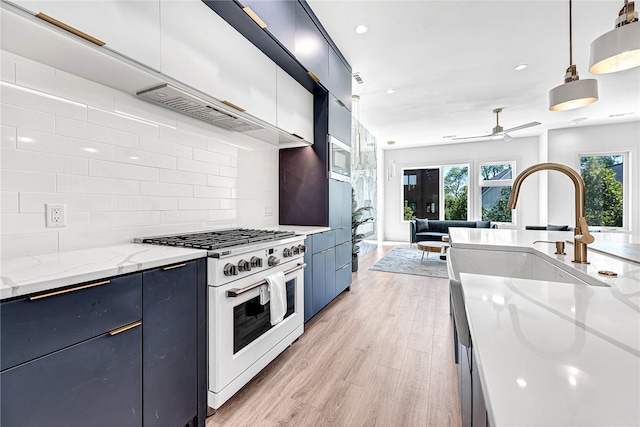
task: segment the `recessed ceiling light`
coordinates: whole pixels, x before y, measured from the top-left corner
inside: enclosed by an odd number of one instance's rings
[[[358,25],[354,28],[354,29],[357,34],[363,34],[367,32],[368,31],[368,27],[362,24]]]
[[[441,138],[445,139],[448,139],[456,137],[458,135],[446,135]]]
[[[610,118],[613,118],[625,116],[635,114],[632,112],[625,112],[627,113],[623,113],[613,114],[609,115]]]
[[[517,64],[514,68],[515,71],[519,71],[525,69],[527,66],[527,64],[519,64],[518,66]]]
[[[385,92],[388,94],[393,94],[395,92],[394,89],[389,89]]]
[[[390,145],[394,145],[395,143],[395,141],[391,140],[386,142],[388,143],[386,144]]]
[[[586,117],[579,117],[574,119],[573,119],[571,123],[570,121],[570,125],[575,125],[580,122],[587,120],[589,119]]]

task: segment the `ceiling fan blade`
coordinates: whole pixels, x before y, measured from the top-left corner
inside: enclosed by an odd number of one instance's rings
[[[462,137],[457,137],[451,139],[453,140],[457,140],[470,139],[485,138],[489,138],[496,134],[485,134],[487,135],[472,136]]]
[[[536,121],[535,122],[531,122],[526,124],[514,127],[509,129],[505,129],[504,132],[511,132],[516,131],[527,128],[539,125],[541,125],[541,123]]]

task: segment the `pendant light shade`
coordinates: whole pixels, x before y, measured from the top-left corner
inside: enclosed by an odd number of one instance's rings
[[[621,71],[640,66],[640,21],[638,21],[638,13],[634,9],[634,2],[625,1],[625,4],[619,13],[615,28],[599,37],[591,43],[590,50],[590,65],[589,72],[596,74],[603,74]]]
[[[588,105],[598,100],[598,89],[597,80],[593,79],[571,81],[553,88],[549,93],[549,103],[551,111],[563,111],[570,110]]]
[[[593,79],[579,80],[577,69],[573,63],[572,54],[572,1],[569,0],[569,59],[570,65],[565,74],[565,83],[552,89],[549,93],[549,111],[563,111],[570,110],[582,107],[597,101],[598,99],[598,88],[597,81]]]

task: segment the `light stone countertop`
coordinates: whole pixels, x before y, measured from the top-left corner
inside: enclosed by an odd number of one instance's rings
[[[594,286],[462,273],[460,275],[471,334],[490,421],[493,427],[510,426],[640,426],[640,300],[640,264],[605,255],[595,251],[589,251],[588,258],[591,264],[579,265],[572,263],[573,247],[567,244],[565,256],[554,254],[554,245],[531,242],[538,240],[571,240],[572,233],[547,231],[456,229],[451,228],[452,247],[471,249],[485,249],[535,252],[551,262],[573,268],[577,277],[589,276],[610,286]],[[606,233],[594,233],[596,241],[637,243],[637,236],[610,236]],[[597,272],[602,269],[613,270],[619,274],[616,278],[601,277]]]
[[[309,226],[287,225],[280,225],[279,228],[280,230],[293,231],[300,234],[304,234],[308,235],[320,233],[332,230],[330,227],[318,226]]]
[[[168,247],[163,246],[131,243],[104,247],[6,259],[0,262],[0,300],[20,296],[84,282],[111,277],[204,257],[208,254],[205,250]]]

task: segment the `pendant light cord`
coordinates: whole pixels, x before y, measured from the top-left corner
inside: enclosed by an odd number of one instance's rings
[[[573,65],[572,56],[572,2],[573,1],[569,0],[569,46],[570,62],[570,66]]]

